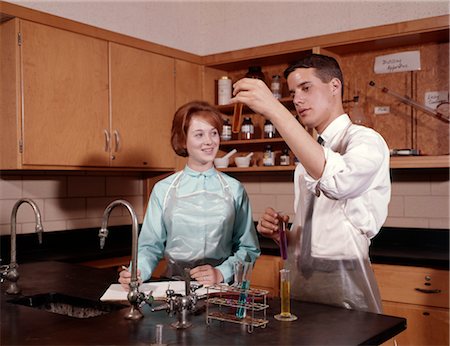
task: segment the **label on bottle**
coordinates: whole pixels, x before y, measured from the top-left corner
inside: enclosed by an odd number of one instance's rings
[[[274,76],[271,83],[271,90],[274,97],[278,99],[281,99],[281,84],[279,76]]]
[[[280,165],[284,166],[288,166],[290,163],[290,159],[289,155],[286,155],[284,154],[280,156]]]
[[[264,152],[263,159],[263,165],[266,166],[274,166],[275,162],[275,159],[274,154],[271,150],[267,150]]]
[[[274,128],[273,124],[265,124],[264,127],[264,134],[265,138],[274,138],[275,136],[275,126]]]
[[[232,134],[231,125],[224,125],[222,131],[221,139],[225,141],[233,139],[232,138]]]
[[[253,136],[254,132],[254,128],[253,124],[242,124],[241,128],[241,132],[242,134],[244,139],[251,139]]]
[[[227,77],[221,77],[218,81],[218,105],[226,105],[230,103],[230,101],[232,94],[232,80]]]

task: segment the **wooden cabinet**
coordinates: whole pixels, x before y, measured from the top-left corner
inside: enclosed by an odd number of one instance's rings
[[[2,152],[8,152],[1,158],[0,169],[41,168],[73,169],[78,167],[125,168],[172,170],[175,165],[175,158],[170,146],[170,132],[172,116],[175,109],[175,59],[143,50],[25,20],[13,19],[0,25],[2,41],[2,91],[6,96],[1,100],[2,114]],[[3,66],[3,57],[7,58]]]
[[[449,48],[449,15],[428,18],[339,33],[301,39],[206,56],[204,60],[207,67],[220,70],[234,81],[243,77],[251,65],[261,65],[268,85],[273,75],[281,75],[288,65],[303,55],[313,52],[327,54],[335,57],[341,65],[344,75],[344,104],[346,112],[352,117],[354,113],[355,96],[358,96],[364,112],[372,122],[372,127],[385,138],[390,148],[410,148],[419,149],[424,156],[414,157],[391,157],[391,168],[446,168],[450,166],[448,147],[450,138],[448,124],[404,103],[382,92],[380,88],[370,87],[369,82],[373,80],[377,86],[384,87],[424,105],[426,91],[448,90]],[[422,67],[420,71],[383,74],[375,74],[374,69],[375,57],[410,50],[420,51]],[[272,171],[277,169],[259,166],[248,169],[229,168],[228,171],[238,172],[253,171]],[[375,115],[375,108],[379,106],[390,106],[390,113],[383,115]],[[232,143],[248,151],[255,149],[254,143],[247,148],[238,143]],[[282,96],[287,97],[288,92],[285,80]],[[203,87],[214,89],[214,85],[210,82]]]
[[[1,168],[26,168],[30,166],[107,166],[109,158],[105,150],[105,137],[104,130],[108,128],[108,47],[105,41],[31,22],[15,19],[1,24],[2,42],[2,87],[8,91],[2,101],[2,152],[9,152],[1,161]],[[5,53],[9,58],[3,67],[3,60]]]
[[[407,318],[407,329],[395,338],[398,345],[449,345],[449,275],[447,270],[440,270],[428,268],[388,265],[374,264],[373,266],[379,286],[384,308],[384,314]]]
[[[275,297],[279,297],[280,281],[280,277],[279,272],[282,267],[282,261],[280,257],[276,256],[265,255],[261,255],[256,261],[253,270],[251,280],[251,287],[254,288],[263,289],[269,291],[269,296]]]
[[[174,59],[139,49],[115,43],[110,43],[111,107],[111,128],[108,130],[110,134],[111,167],[156,168],[170,170],[175,166],[175,157],[170,145],[170,130],[175,106],[174,102],[175,92]]]

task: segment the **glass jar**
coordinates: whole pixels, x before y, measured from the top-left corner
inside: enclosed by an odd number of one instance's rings
[[[280,165],[283,166],[289,166],[290,164],[290,160],[289,151],[286,147],[284,150],[283,148],[282,155],[280,157]]]
[[[272,75],[271,89],[272,93],[275,98],[280,99],[282,98],[282,92],[281,81],[281,77],[278,75],[274,75],[273,77]]]
[[[231,140],[232,138],[232,132],[231,125],[228,119],[225,119],[223,123],[222,129],[221,140],[226,141]]]
[[[241,130],[241,139],[253,139],[254,137],[254,126],[251,118],[249,117],[245,117],[243,123],[242,121]]]
[[[271,145],[267,145],[263,156],[263,165],[266,166],[274,166],[275,164],[275,156],[273,151]]]
[[[226,105],[230,103],[230,100],[232,96],[232,81],[229,77],[225,76],[222,76],[218,81],[218,96],[217,94],[218,100],[218,105]]]
[[[250,78],[259,79],[265,82],[265,76],[263,72],[262,71],[261,66],[250,66],[248,69],[248,71],[245,76],[246,78]]]
[[[266,119],[266,120],[264,124],[264,138],[274,138],[276,133],[276,131],[275,127],[270,121]]]

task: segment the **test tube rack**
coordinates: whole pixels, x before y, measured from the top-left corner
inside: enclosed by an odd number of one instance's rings
[[[210,325],[212,320],[235,323],[247,326],[247,332],[252,333],[255,327],[265,328],[268,322],[266,312],[268,307],[267,298],[268,291],[250,288],[245,292],[247,296],[245,303],[243,304],[239,302],[239,297],[242,292],[241,288],[233,286],[229,286],[224,284],[217,284],[207,288],[206,315],[206,324]],[[245,317],[241,318],[237,317],[235,311],[241,308],[245,308]]]

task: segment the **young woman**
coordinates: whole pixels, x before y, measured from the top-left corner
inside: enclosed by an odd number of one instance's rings
[[[165,256],[168,266],[164,276],[169,277],[183,276],[184,268],[190,268],[191,278],[202,284],[213,284],[223,282],[230,282],[233,277],[233,263],[239,260],[243,262],[250,259],[253,263],[260,253],[257,237],[253,222],[251,208],[247,194],[240,182],[214,168],[213,162],[219,148],[222,125],[223,120],[219,111],[205,102],[196,101],[185,104],[176,111],[173,121],[171,143],[176,154],[187,158],[187,163],[184,169],[160,181],[154,186],[139,237],[138,258],[138,270],[143,281],[148,280],[160,260]],[[127,269],[120,273],[119,282],[127,289],[131,277]]]

